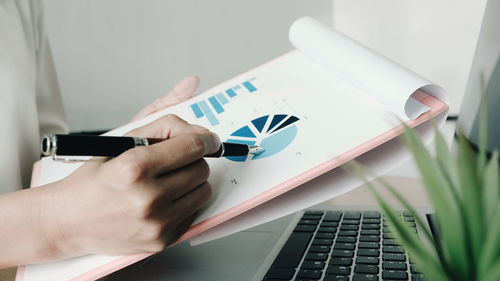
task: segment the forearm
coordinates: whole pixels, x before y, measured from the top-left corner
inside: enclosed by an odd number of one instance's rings
[[[25,190],[0,196],[0,268],[4,268],[21,264],[40,262],[55,259],[61,254],[57,247],[57,232],[55,228],[55,223],[51,222],[50,212],[52,203],[50,199],[48,190],[44,187],[39,189]]]

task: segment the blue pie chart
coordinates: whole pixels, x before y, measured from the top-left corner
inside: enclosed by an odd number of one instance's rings
[[[230,160],[237,162],[244,162],[249,158],[252,160],[262,159],[273,155],[285,149],[296,137],[298,131],[296,123],[300,119],[292,115],[280,114],[262,116],[251,121],[246,125],[234,131],[226,141],[227,142],[240,143],[251,145],[258,145],[266,150],[260,154],[252,156],[245,156],[225,157]]]

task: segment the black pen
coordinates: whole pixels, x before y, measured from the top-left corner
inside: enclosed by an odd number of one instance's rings
[[[41,146],[43,156],[98,156],[115,157],[129,149],[139,146],[146,146],[163,141],[165,139],[151,138],[125,137],[107,136],[75,135],[70,135],[54,134],[56,135],[45,136],[42,141]],[[262,153],[264,149],[258,146],[252,146],[245,144],[222,142],[218,151],[214,153],[203,156],[206,157],[246,156],[250,154],[255,155]]]

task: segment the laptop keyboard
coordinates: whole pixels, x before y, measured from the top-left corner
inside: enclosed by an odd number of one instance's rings
[[[306,211],[264,277],[265,281],[284,280],[308,281],[312,280],[335,281],[385,281],[400,280],[422,281],[426,280],[415,268],[409,259],[404,248],[398,245],[380,212],[374,211]],[[401,212],[401,218],[417,231],[414,219],[409,213]]]

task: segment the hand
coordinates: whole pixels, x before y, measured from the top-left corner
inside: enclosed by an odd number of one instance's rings
[[[109,161],[89,161],[71,175],[52,188],[52,200],[48,205],[53,216],[46,232],[60,240],[54,244],[59,253],[58,258],[93,253],[112,255],[160,251],[177,240],[191,225],[198,211],[209,199],[211,192],[210,186],[206,181],[209,175],[209,168],[202,156],[217,151],[220,146],[220,141],[216,135],[201,127],[192,125],[173,115],[169,115],[127,134],[133,136],[163,138],[168,140],[149,146],[134,148]]]
[[[200,82],[198,77],[193,76],[186,77],[175,85],[170,92],[154,101],[153,103],[147,106],[141,110],[133,117],[131,121],[135,121],[153,113],[184,101],[190,98],[195,91],[198,87]]]

